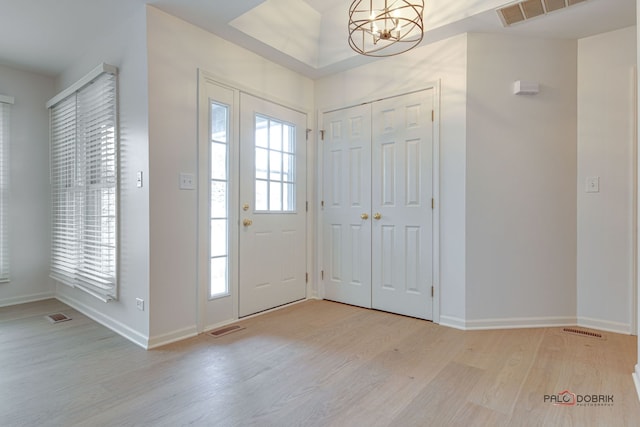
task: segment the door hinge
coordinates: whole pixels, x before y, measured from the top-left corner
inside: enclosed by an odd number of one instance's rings
[[[432,200],[432,211],[435,207],[435,201],[433,197]]]
[[[435,119],[435,114],[433,109],[431,113],[431,117],[433,123]]]
[[[308,142],[309,138],[309,134],[312,130],[313,129],[307,128],[306,131],[306,139]]]
[[[307,273],[305,273],[305,283],[308,283],[309,281],[309,274]]]
[[[324,280],[324,270],[321,270],[321,279]]]
[[[308,212],[309,208],[309,203],[310,202],[306,201],[306,212]]]
[[[321,140],[323,140],[324,142],[325,130],[320,130]]]
[[[323,199],[321,202],[321,208],[324,209],[325,203]]]
[[[431,286],[431,296],[433,299],[434,295],[434,286]]]

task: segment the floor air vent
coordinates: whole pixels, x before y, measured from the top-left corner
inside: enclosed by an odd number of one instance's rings
[[[573,328],[563,328],[563,332],[582,336],[587,337],[602,339],[604,339],[603,335],[599,333],[595,332],[587,331],[579,329]]]
[[[232,325],[234,326],[230,326],[217,329],[208,333],[210,335],[216,338],[235,332],[245,329],[244,327],[236,325]]]
[[[45,316],[46,319],[52,323],[58,323],[66,321],[72,320],[72,318],[62,313],[54,313],[56,314],[52,314]]]
[[[505,27],[540,16],[586,1],[587,0],[523,0],[498,9],[497,12]]]

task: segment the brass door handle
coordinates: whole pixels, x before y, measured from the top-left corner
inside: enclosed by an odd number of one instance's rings
[[[374,219],[376,220],[380,220],[382,217],[383,216],[379,213],[375,213],[374,215]]]
[[[244,219],[243,222],[243,226],[247,227],[252,225],[253,221],[250,219]]]
[[[364,213],[360,215],[361,219],[366,220],[370,217],[369,216],[367,213]]]

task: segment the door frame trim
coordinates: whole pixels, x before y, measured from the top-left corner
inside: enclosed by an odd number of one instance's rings
[[[233,102],[230,113],[230,128],[231,140],[238,138],[239,118],[236,110],[239,104],[239,91],[232,86],[219,82],[206,73],[199,70],[197,84],[198,90],[197,105],[197,159],[196,166],[197,188],[196,243],[196,332],[199,334],[232,322],[238,318],[238,288],[237,284],[238,268],[238,243],[229,238],[229,295],[214,300],[223,307],[228,306],[224,311],[232,313],[231,317],[218,319],[212,323],[208,323],[206,316],[207,311],[206,306],[209,301],[208,294],[208,281],[209,271],[203,250],[208,254],[209,239],[208,226],[205,234],[201,228],[207,223],[209,211],[208,200],[210,196],[208,181],[209,161],[209,155],[201,155],[201,151],[209,144],[208,134],[210,125],[209,114],[209,99],[206,93],[206,85],[210,84],[233,92]],[[236,186],[238,172],[231,167],[238,161],[238,146],[229,143],[228,174],[229,184],[228,200],[229,206],[239,205]],[[238,233],[238,213],[230,209],[228,220],[228,235],[231,236]],[[201,109],[206,108],[206,113]]]
[[[432,235],[433,279],[434,295],[432,301],[432,321],[440,324],[440,297],[441,293],[440,276],[440,150],[440,134],[441,82],[439,78],[415,89],[395,94],[386,94],[381,98],[372,99],[340,107],[327,107],[318,109],[316,120],[319,130],[326,128],[322,118],[327,113],[349,108],[364,104],[369,104],[381,100],[428,90],[433,90],[433,109],[434,113],[433,126],[433,155],[432,178],[433,185],[432,192],[435,203],[432,220]],[[323,231],[324,214],[321,203],[324,198],[323,190],[324,168],[324,161],[320,136],[320,130],[315,134],[318,139],[316,146],[317,172],[315,208],[317,221],[315,225],[316,241],[316,255],[315,260],[318,267],[314,277],[318,284],[316,297],[324,300],[324,281],[321,274],[324,266],[323,251],[324,240]]]
[[[229,300],[233,307],[233,316],[227,319],[223,319],[213,324],[205,324],[205,305],[208,300],[206,291],[208,280],[207,275],[202,272],[203,256],[201,252],[202,239],[206,239],[204,246],[208,245],[208,234],[202,237],[200,232],[202,219],[203,201],[209,196],[207,192],[208,188],[201,188],[201,177],[203,170],[208,171],[208,159],[201,159],[200,152],[203,144],[209,144],[205,139],[208,132],[203,133],[201,120],[203,99],[205,83],[213,84],[234,91],[234,97],[234,113],[235,117],[231,123],[235,135],[239,130],[240,93],[244,93],[304,114],[306,118],[306,127],[309,128],[312,112],[298,105],[294,105],[281,99],[242,84],[236,81],[231,81],[201,68],[197,68],[197,124],[196,128],[197,140],[197,150],[196,173],[197,180],[196,251],[196,285],[195,318],[196,330],[199,334],[239,320],[239,284],[231,279]],[[314,229],[316,220],[315,213],[312,202],[316,197],[312,184],[315,174],[315,154],[314,145],[316,140],[313,132],[308,132],[306,164],[306,200],[310,202],[310,206],[307,212],[305,235],[306,249],[307,253],[305,262],[306,271],[312,273],[314,267],[313,260],[314,236],[310,231]],[[239,189],[230,195],[231,207],[229,222],[234,224],[230,227],[230,236],[235,235],[239,239],[239,199]],[[239,140],[231,142],[230,153],[230,161],[238,163],[233,165],[236,170],[230,169],[230,181],[239,182]],[[230,249],[230,256],[234,258],[230,262],[231,274],[237,277],[239,273],[239,254],[237,241]],[[310,280],[306,285],[306,300],[314,297],[314,281]],[[316,276],[310,274],[311,279]],[[234,137],[239,138],[239,134]],[[207,121],[207,130],[209,125]]]

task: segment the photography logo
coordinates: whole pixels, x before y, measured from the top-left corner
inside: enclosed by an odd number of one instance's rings
[[[614,395],[590,394],[577,394],[567,390],[565,390],[556,394],[544,395],[544,403],[550,403],[557,406],[613,406],[614,400]]]
[[[544,402],[551,403],[558,406],[575,406],[577,402],[577,398],[575,393],[573,393],[568,390],[565,390],[561,392],[554,395],[544,395]]]

